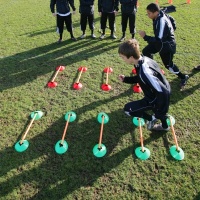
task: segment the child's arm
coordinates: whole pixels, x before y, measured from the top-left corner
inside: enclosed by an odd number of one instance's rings
[[[138,81],[138,76],[128,77],[123,75],[119,75],[119,80],[125,83],[131,84],[136,83],[138,83],[139,79]]]

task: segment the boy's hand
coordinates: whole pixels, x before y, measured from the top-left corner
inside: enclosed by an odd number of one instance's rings
[[[52,14],[55,18],[57,15],[56,13],[52,13]]]
[[[119,80],[123,82],[125,76],[124,75],[120,75],[118,76]]]
[[[142,37],[143,39],[146,34],[146,32],[144,31],[139,30],[141,31],[138,32],[141,37]]]

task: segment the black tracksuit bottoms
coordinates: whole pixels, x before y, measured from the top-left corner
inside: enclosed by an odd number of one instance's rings
[[[101,29],[104,30],[106,29],[106,23],[108,18],[109,23],[109,27],[112,32],[113,32],[115,27],[114,28],[115,24],[115,14],[114,12],[110,13],[108,13],[102,12],[101,20],[100,21],[101,25]]]
[[[94,30],[94,14],[81,14],[80,16],[80,20],[81,30],[84,31],[86,30],[87,22],[88,22],[90,30]]]
[[[121,18],[122,32],[126,32],[128,22],[129,20],[129,29],[131,34],[135,34],[135,22],[136,18],[135,13],[128,14],[124,13],[123,12]]]
[[[57,32],[60,34],[64,33],[63,32],[64,26],[64,22],[66,26],[68,32],[72,32],[72,19],[71,14],[67,16],[61,16],[57,14],[57,30],[58,28]]]
[[[155,103],[149,103],[149,102],[147,98],[143,98],[143,99],[135,101],[130,102],[124,105],[124,111],[130,113],[128,114],[134,117],[137,117],[142,118],[146,120],[151,121],[152,119],[152,115],[146,113],[145,111],[151,110],[155,113],[156,112]],[[160,119],[162,123],[163,127],[168,127],[166,120],[167,118],[167,114],[169,106],[170,105],[165,103],[164,107],[163,108],[163,112],[161,117],[160,115],[158,119]],[[166,101],[169,102],[169,100]],[[162,102],[161,103],[162,105]]]
[[[161,59],[165,67],[166,68],[172,72],[172,73],[177,74],[179,73],[179,69],[178,68],[173,62],[173,57],[176,51],[176,45],[175,43],[165,42],[157,42],[153,43],[149,43],[142,51],[142,53],[145,57],[146,56],[150,58],[153,59],[153,54],[157,53],[159,52]]]

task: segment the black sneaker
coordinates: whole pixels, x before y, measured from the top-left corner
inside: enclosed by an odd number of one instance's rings
[[[62,42],[62,39],[59,39],[57,42],[58,44]]]
[[[189,80],[189,75],[185,75],[185,78],[183,79],[181,79],[181,89],[184,88],[185,84],[186,85],[188,78]]]
[[[195,67],[194,66],[194,70],[200,70],[200,65],[199,65]]]

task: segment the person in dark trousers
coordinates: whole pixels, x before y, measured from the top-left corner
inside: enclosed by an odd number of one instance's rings
[[[104,39],[105,37],[105,33],[107,18],[109,22],[109,27],[111,31],[111,38],[115,39],[117,38],[114,33],[115,27],[115,17],[119,9],[118,7],[119,5],[119,0],[98,0],[98,10],[100,17],[100,22],[101,26],[102,34],[100,37],[100,39]]]
[[[158,53],[159,51],[160,56],[165,67],[170,71],[178,76],[181,80],[181,89],[183,89],[186,84],[189,77],[188,75],[185,75],[180,72],[178,68],[173,62],[173,58],[176,51],[176,43],[174,33],[174,27],[171,20],[173,19],[171,16],[166,15],[161,9],[160,11],[159,5],[155,3],[152,3],[147,6],[147,14],[149,18],[153,20],[153,26],[154,36],[148,36],[145,31],[139,31],[140,36],[146,41],[148,42],[148,45],[144,48],[142,52],[144,56],[149,56],[147,57],[153,58],[153,54]]]
[[[86,34],[85,36],[86,25],[87,27],[87,22],[88,20],[89,27],[91,31],[91,36],[92,38],[96,38],[95,34],[94,33],[94,0],[80,0],[80,4],[79,11],[81,15],[80,18],[80,23],[82,32],[83,32],[80,38],[82,39],[85,38]]]
[[[74,5],[74,0],[51,0],[50,5],[50,9],[53,15],[53,16],[57,17],[57,31],[60,35],[58,42],[59,43],[63,42],[62,41],[63,33],[64,23],[65,23],[67,30],[70,34],[71,38],[71,40],[76,41],[76,39],[73,34],[72,22],[72,18],[70,10],[70,5],[73,11],[73,14],[75,14],[75,11],[76,9]],[[56,12],[55,9],[55,4],[56,6]]]
[[[126,36],[125,36],[126,34],[127,24],[129,20],[129,29],[133,39],[135,36],[135,25],[136,17],[137,5],[137,1],[139,0],[120,0],[121,8],[121,20],[122,32],[122,36],[120,40],[120,41],[124,41]]]
[[[120,57],[128,64],[134,65],[136,71],[136,75],[130,77],[122,75],[119,75],[119,80],[125,83],[131,84],[135,83],[139,83],[140,86],[144,94],[144,98],[140,100],[133,101],[128,103],[124,105],[124,110],[127,115],[142,118],[147,120],[147,130],[163,131],[167,131],[171,128],[168,125],[166,120],[168,117],[167,113],[169,108],[170,99],[170,95],[171,91],[169,83],[164,76],[161,71],[158,65],[155,61],[148,57],[141,55],[139,48],[139,44],[136,39],[131,39],[122,43],[119,47],[118,52]],[[150,110],[155,114],[151,115],[146,112],[144,112]],[[162,122],[157,124],[158,119]]]

